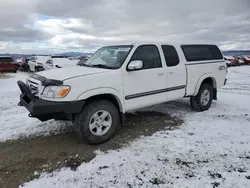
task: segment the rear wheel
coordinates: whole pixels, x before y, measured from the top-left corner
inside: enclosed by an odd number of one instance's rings
[[[111,102],[106,100],[98,100],[90,102],[86,105],[81,113],[76,117],[75,122],[75,126],[77,131],[78,137],[80,141],[85,141],[89,144],[100,144],[105,142],[109,140],[115,133],[117,129],[120,125],[120,119],[119,112],[115,105]]]
[[[206,84],[202,84],[198,93],[196,96],[193,96],[190,98],[191,106],[194,110],[199,112],[204,111],[209,109],[211,105],[213,97],[213,88],[210,84],[204,83]]]

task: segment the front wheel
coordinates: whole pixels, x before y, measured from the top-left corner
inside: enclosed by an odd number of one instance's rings
[[[82,112],[76,117],[75,122],[75,126],[77,131],[78,137],[80,141],[84,140],[85,141],[89,144],[100,144],[105,142],[109,140],[115,133],[117,129],[120,125],[120,119],[119,112],[115,105],[111,102],[106,100],[95,100],[97,101],[92,101],[87,104],[84,108]]]
[[[193,96],[190,98],[191,106],[194,110],[199,112],[204,111],[209,109],[211,105],[213,97],[213,87],[209,84],[205,84],[207,83],[203,84],[202,85],[198,93],[196,96]]]

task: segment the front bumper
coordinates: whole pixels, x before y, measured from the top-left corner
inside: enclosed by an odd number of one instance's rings
[[[40,120],[41,121],[46,121],[50,119],[54,119],[61,120],[72,119],[69,117],[74,117],[71,115],[73,115],[80,112],[84,105],[85,101],[80,101],[60,102],[56,102],[44,100],[34,96],[30,91],[26,84],[20,81],[17,82],[17,83],[22,93],[21,93],[20,97],[20,101],[18,104],[19,106],[23,106],[30,112],[29,117],[34,117]]]

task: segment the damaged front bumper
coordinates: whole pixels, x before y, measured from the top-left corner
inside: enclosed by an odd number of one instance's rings
[[[20,101],[18,104],[19,106],[23,106],[30,112],[29,117],[33,117],[38,119],[41,121],[46,121],[50,119],[65,120],[67,120],[72,119],[73,115],[79,113],[83,107],[85,102],[86,101],[80,101],[60,102],[56,102],[44,100],[37,97],[32,94],[29,89],[27,85],[21,81],[18,81],[17,83],[22,93],[21,93],[20,97]]]

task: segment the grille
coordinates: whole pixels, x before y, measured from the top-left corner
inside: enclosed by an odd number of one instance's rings
[[[27,84],[29,88],[29,89],[33,95],[38,96],[39,92],[38,87],[38,83],[28,80],[27,79]]]

